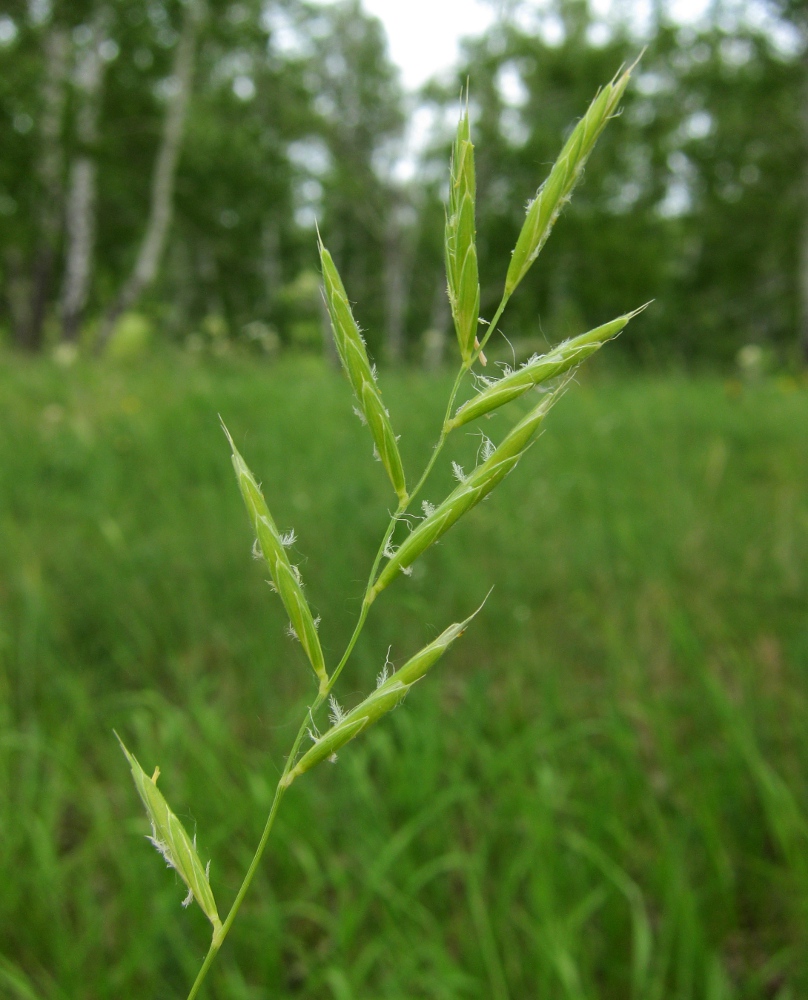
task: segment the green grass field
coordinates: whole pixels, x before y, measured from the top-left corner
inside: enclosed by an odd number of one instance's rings
[[[512,477],[379,599],[339,689],[344,705],[355,704],[389,655],[397,663],[494,592],[467,635],[390,718],[295,785],[286,799],[261,872],[210,977],[205,995],[218,1000],[461,1000],[747,1000],[808,997],[808,389],[788,383],[729,388],[718,378],[618,377],[598,370],[580,379],[549,417],[546,433]],[[184,998],[207,946],[210,928],[199,909],[181,910],[184,889],[144,839],[148,825],[112,731],[117,729],[148,771],[160,764],[162,790],[197,839],[221,906],[226,911],[257,842],[281,763],[315,685],[301,650],[283,634],[287,620],[250,554],[251,536],[216,415],[220,412],[262,484],[280,527],[298,529],[296,551],[332,664],[350,634],[366,574],[394,498],[341,378],[302,360],[268,367],[172,359],[131,370],[4,361],[0,386],[0,997],[16,1000]],[[423,466],[440,420],[448,380],[384,372],[384,389],[410,470]],[[437,501],[449,487],[449,457],[472,464],[480,438],[462,432],[424,494]],[[516,406],[484,427],[495,440],[520,411]]]

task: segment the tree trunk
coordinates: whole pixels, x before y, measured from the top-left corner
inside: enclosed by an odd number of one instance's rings
[[[37,170],[41,187],[39,222],[39,241],[33,257],[29,304],[27,309],[19,310],[15,336],[18,345],[26,350],[35,351],[41,349],[47,302],[61,225],[63,154],[61,135],[64,110],[69,46],[67,30],[59,25],[52,25],[45,36],[44,45],[45,67],[42,90],[42,110],[40,120],[40,154]]]
[[[89,292],[95,236],[96,176],[96,165],[90,156],[76,156],[71,168],[66,214],[67,235],[68,241],[61,309],[63,339],[72,342],[77,340],[82,316]]]
[[[146,228],[132,272],[102,322],[97,344],[97,351],[103,350],[121,314],[132,307],[155,278],[165,247],[172,215],[174,186],[192,85],[199,11],[199,0],[186,6],[182,32],[177,45],[173,70],[175,89],[168,101],[163,133],[153,173],[149,213]]]
[[[392,189],[389,194],[395,202],[389,215],[387,230],[385,234],[385,282],[387,315],[386,346],[387,357],[393,363],[401,362],[406,354],[405,332],[407,311],[417,240],[416,223],[419,215],[405,193]]]
[[[405,255],[401,228],[395,211],[390,213],[390,217],[385,242],[385,267],[386,315],[386,351],[387,359],[390,363],[397,364],[401,362],[403,354],[404,326],[406,303],[405,280]]]
[[[6,250],[5,259],[7,273],[4,292],[8,304],[14,340],[17,346],[23,346],[23,336],[30,323],[31,287],[31,277],[27,262],[18,247],[12,246]]]
[[[96,226],[96,165],[93,154],[98,138],[98,121],[101,99],[104,65],[99,48],[105,34],[107,12],[104,8],[93,24],[93,35],[79,60],[76,73],[76,81],[80,104],[77,116],[76,130],[81,152],[74,158],[70,171],[66,210],[66,235],[67,241],[64,280],[61,307],[63,337],[67,341],[76,341],[90,287]]]
[[[442,272],[434,292],[429,328],[422,334],[423,364],[425,369],[430,372],[438,371],[443,365],[448,340],[447,329],[451,322],[451,313],[445,279]]]
[[[802,59],[803,77],[802,125],[803,139],[803,152],[806,158],[803,179],[803,197],[802,220],[798,267],[799,320],[798,339],[798,355],[802,363],[808,365],[808,46],[806,46]]]
[[[802,224],[799,268],[800,266],[799,279],[800,313],[799,319],[798,344],[798,356],[802,364],[808,365],[808,218],[804,218]]]

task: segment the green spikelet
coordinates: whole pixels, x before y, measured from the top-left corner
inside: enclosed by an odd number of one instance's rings
[[[331,321],[337,351],[353,389],[363,417],[371,431],[378,456],[386,470],[395,491],[402,503],[407,499],[406,481],[395,436],[369,361],[364,341],[352,313],[343,284],[330,254],[320,239],[319,248],[324,286],[324,297]]]
[[[476,244],[475,213],[476,188],[474,158],[474,148],[470,138],[468,106],[459,122],[452,152],[449,198],[445,227],[445,250],[448,291],[453,319],[463,361],[468,360],[473,350],[478,325],[480,298]]]
[[[284,782],[287,786],[299,775],[332,756],[346,744],[397,706],[406,696],[413,685],[424,676],[462,634],[478,612],[476,612],[462,623],[455,623],[413,657],[391,676],[380,683],[376,690],[355,708],[343,716],[304,754],[287,776]]]
[[[305,652],[320,683],[320,689],[324,690],[328,681],[323,654],[314,620],[303,592],[299,574],[289,561],[283,542],[257,482],[236,448],[231,436],[223,424],[224,429],[232,450],[232,460],[237,479],[259,546],[270,571],[273,583],[289,616],[291,625]]]
[[[616,77],[598,93],[584,116],[577,124],[547,178],[534,199],[528,206],[526,218],[514,249],[506,277],[504,296],[509,298],[541,251],[559,214],[580,178],[589,155],[610,117],[614,115],[629,81],[633,66]]]
[[[151,841],[164,858],[168,865],[176,870],[189,890],[188,903],[194,898],[212,924],[215,938],[222,926],[206,870],[197,853],[194,840],[190,838],[180,821],[170,808],[157,786],[158,768],[151,779],[143,770],[134,756],[129,752],[116,733],[118,740],[130,766],[135,785],[148,814],[152,828]]]
[[[374,600],[377,595],[395,579],[399,572],[404,571],[434,542],[439,538],[464,514],[488,495],[518,463],[551,407],[562,391],[564,386],[549,394],[514,427],[486,461],[477,467],[404,541],[388,561],[370,592],[370,600]]]
[[[630,320],[647,307],[643,307],[559,345],[546,355],[534,358],[518,369],[498,380],[492,382],[480,393],[461,406],[447,426],[451,430],[489,413],[523,394],[533,387],[544,384],[576,367],[622,331]]]

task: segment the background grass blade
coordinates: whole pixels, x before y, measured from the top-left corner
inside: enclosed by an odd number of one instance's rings
[[[552,427],[528,462],[422,557],[406,585],[386,591],[384,613],[359,641],[344,699],[353,705],[374,683],[384,653],[416,649],[498,583],[470,633],[453,647],[451,670],[435,669],[409,705],[353,743],[321,778],[296,782],[280,816],[272,859],[256,876],[248,915],[211,972],[211,992],[239,996],[243,984],[323,1000],[325,969],[338,968],[357,997],[489,1000],[490,988],[458,858],[476,859],[511,996],[568,996],[576,979],[587,998],[625,1000],[631,989],[634,931],[625,898],[563,838],[573,828],[630,875],[643,893],[654,934],[647,1000],[706,996],[709,962],[718,955],[736,995],[756,1000],[808,991],[799,852],[782,851],[746,760],[702,680],[708,670],[720,670],[731,716],[753,732],[758,752],[805,814],[808,766],[805,615],[808,557],[808,391],[772,380],[738,390],[720,376],[653,375],[610,369],[603,351],[553,410]],[[290,670],[284,607],[268,597],[264,564],[245,559],[247,535],[214,415],[225,412],[236,439],[249,437],[251,462],[271,481],[285,480],[275,514],[307,540],[306,577],[337,649],[350,637],[356,606],[341,597],[364,577],[390,503],[389,485],[367,459],[345,381],[299,357],[260,367],[245,359],[189,363],[157,357],[140,367],[78,365],[69,379],[48,360],[0,368],[6,427],[0,449],[0,867],[11,875],[0,894],[3,951],[43,1000],[133,1000],[181,988],[192,978],[209,925],[202,912],[180,913],[181,885],[138,840],[146,831],[108,729],[113,726],[171,768],[172,795],[188,832],[197,824],[215,864],[217,896],[229,897],[249,860],[292,727],[312,688],[304,672]],[[402,456],[415,465],[428,455],[452,379],[390,372],[386,390],[403,419]],[[499,440],[527,406],[524,398],[491,418],[487,432]],[[456,486],[447,463],[438,465],[424,495],[435,500]],[[460,432],[451,455],[471,469],[480,437]]]

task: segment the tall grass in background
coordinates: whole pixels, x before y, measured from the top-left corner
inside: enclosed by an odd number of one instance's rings
[[[601,363],[556,405],[539,450],[415,566],[412,578],[386,591],[386,614],[370,617],[356,646],[343,700],[353,705],[372,687],[388,646],[396,656],[423,645],[498,584],[452,656],[384,723],[344,750],[335,766],[297,781],[277,819],[275,841],[209,978],[213,997],[247,1000],[263,993],[292,998],[531,997],[800,997],[808,987],[803,834],[808,775],[808,578],[808,390],[769,382],[738,391],[717,379],[610,375]],[[197,972],[205,916],[179,908],[185,891],[146,846],[111,727],[150,762],[171,763],[159,781],[207,861],[218,897],[234,897],[312,686],[279,601],[269,599],[263,566],[248,560],[249,541],[216,426],[220,411],[269,483],[284,477],[275,516],[305,539],[307,594],[323,618],[321,639],[327,659],[344,649],[354,625],[361,582],[386,524],[390,490],[362,447],[365,431],[350,413],[349,389],[317,365],[289,362],[270,369],[234,361],[211,366],[179,356],[131,371],[80,365],[68,379],[48,362],[16,363],[0,372],[6,431],[0,438],[0,955],[0,996],[113,1000],[180,994]],[[451,379],[388,374],[384,391],[406,466],[426,459]],[[433,500],[451,490],[452,472],[440,462],[425,496]],[[460,433],[456,460],[470,467],[480,439]],[[489,434],[506,430],[507,414],[499,414]]]
[[[0,905],[4,956],[0,980],[14,996],[174,995],[194,971],[197,936],[176,919],[180,895],[122,843],[122,829],[137,831],[97,736],[113,723],[141,755],[170,761],[164,783],[181,821],[130,754],[131,770],[152,818],[152,836],[213,925],[212,960],[242,901],[248,912],[211,974],[214,996],[798,996],[805,980],[804,680],[797,669],[808,648],[804,611],[808,480],[798,421],[808,415],[805,394],[771,387],[731,400],[716,383],[605,383],[558,407],[557,435],[542,442],[543,462],[522,484],[511,480],[455,529],[453,540],[416,559],[513,468],[559,390],[526,409],[498,447],[459,435],[454,488],[436,460],[448,434],[536,385],[561,376],[619,330],[629,316],[498,379],[456,409],[453,401],[460,382],[390,380],[383,404],[331,259],[321,247],[328,300],[340,353],[399,505],[385,529],[386,496],[355,447],[367,432],[343,420],[345,393],[326,373],[281,371],[269,381],[253,372],[199,368],[177,390],[172,373],[156,368],[121,380],[79,371],[70,389],[42,365],[7,382],[11,431],[35,430],[26,455],[5,441],[3,827],[9,891]],[[276,471],[265,483],[276,518],[235,448],[234,463],[257,541],[319,690],[301,725],[283,706],[305,699],[305,687],[285,665],[284,616],[266,610],[261,575],[239,578],[245,537],[229,528],[233,504],[224,495],[216,449],[207,439],[211,412],[224,413],[256,466]],[[475,363],[495,322],[477,344],[473,226],[462,228],[472,146],[463,117],[453,159],[453,198],[447,223],[449,285],[463,366]],[[462,666],[431,689],[421,684],[406,709],[371,729],[460,633],[460,625],[386,676],[384,648],[398,656],[466,615],[495,579],[499,583],[476,623],[453,655]],[[503,306],[557,213],[534,201],[511,264]],[[332,727],[318,733],[318,709],[352,652],[347,701],[358,704],[346,714],[332,704]],[[450,389],[438,444],[415,488],[403,472],[424,449],[439,413],[439,388]],[[289,556],[297,540],[275,526],[296,522],[309,547],[328,556],[295,570]],[[413,569],[389,616],[367,612],[401,569]],[[433,496],[409,534],[399,522],[434,467]],[[327,783],[294,780],[339,751]],[[273,822],[279,844],[266,869],[256,864]],[[238,902],[220,919],[210,881]],[[247,834],[257,839],[256,813],[270,814],[253,855]],[[373,529],[383,538],[375,558],[367,559]],[[271,756],[294,748],[273,776]],[[363,597],[354,584],[373,566]]]

